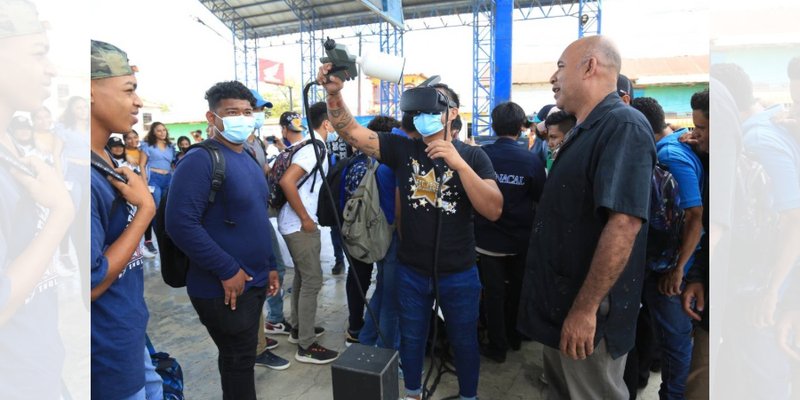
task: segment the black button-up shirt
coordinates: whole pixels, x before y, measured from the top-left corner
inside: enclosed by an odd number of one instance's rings
[[[521,305],[519,327],[522,332],[548,346],[558,348],[562,325],[588,273],[601,234],[608,220],[609,210],[641,218],[644,222],[635,242],[627,265],[608,294],[609,307],[598,311],[595,344],[605,337],[611,357],[616,358],[628,352],[634,345],[636,319],[639,311],[644,270],[646,235],[646,223],[649,213],[651,176],[656,160],[654,137],[648,122],[640,112],[624,104],[615,92],[610,94],[594,108],[583,122],[575,127],[562,146],[546,182],[534,222],[529,249]]]

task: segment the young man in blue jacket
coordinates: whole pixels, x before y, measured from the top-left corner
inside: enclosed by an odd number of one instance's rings
[[[166,229],[173,241],[191,260],[187,276],[187,291],[200,320],[204,324],[219,350],[219,365],[223,399],[255,400],[254,368],[258,336],[261,332],[259,320],[265,297],[275,295],[279,289],[278,275],[275,269],[275,259],[270,245],[272,232],[267,212],[268,189],[266,184],[255,184],[266,179],[262,169],[244,149],[244,143],[255,127],[253,112],[256,101],[251,92],[239,81],[219,82],[206,91],[209,109],[205,115],[215,134],[207,143],[217,148],[225,160],[225,180],[213,203],[209,202],[213,169],[212,157],[205,149],[193,149],[178,163],[167,200],[166,213]]]
[[[492,222],[479,214],[475,215],[475,230],[476,250],[479,255],[479,268],[484,291],[484,301],[488,322],[488,346],[482,351],[485,356],[497,362],[505,362],[507,349],[520,350],[521,338],[516,329],[518,308],[528,244],[534,216],[535,206],[539,199],[546,177],[544,165],[538,157],[516,142],[521,132],[525,129],[526,117],[523,109],[514,102],[505,102],[496,106],[492,112],[492,127],[498,139],[493,143],[482,147],[491,161],[498,178],[498,186],[503,195],[503,211],[499,220]]]

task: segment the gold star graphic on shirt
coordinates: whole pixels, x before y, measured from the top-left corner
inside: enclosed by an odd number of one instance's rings
[[[417,173],[413,175],[415,185],[412,185],[413,192],[410,197],[410,200],[418,199],[427,201],[432,206],[437,207],[436,200],[436,194],[438,186],[435,174],[433,167],[426,173],[421,175]],[[443,184],[442,189],[443,193],[449,189],[449,186]]]

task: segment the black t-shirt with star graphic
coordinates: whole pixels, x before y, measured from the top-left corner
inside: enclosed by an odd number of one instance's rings
[[[399,261],[427,275],[432,275],[438,211],[442,208],[442,228],[440,240],[438,272],[442,274],[461,272],[475,265],[475,243],[473,225],[473,209],[457,173],[449,168],[442,159],[430,160],[425,151],[427,145],[420,139],[412,139],[387,133],[379,133],[381,162],[394,170],[400,192],[402,238],[399,249]],[[496,179],[496,175],[490,160],[482,149],[455,141],[454,145],[461,156],[481,179]],[[441,201],[436,202],[437,180],[440,170],[444,175]]]

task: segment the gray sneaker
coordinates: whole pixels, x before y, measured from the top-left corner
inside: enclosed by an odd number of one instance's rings
[[[289,361],[278,356],[273,353],[269,350],[265,350],[264,352],[257,356],[255,362],[255,366],[267,367],[276,370],[283,370],[287,369],[290,365]]]

